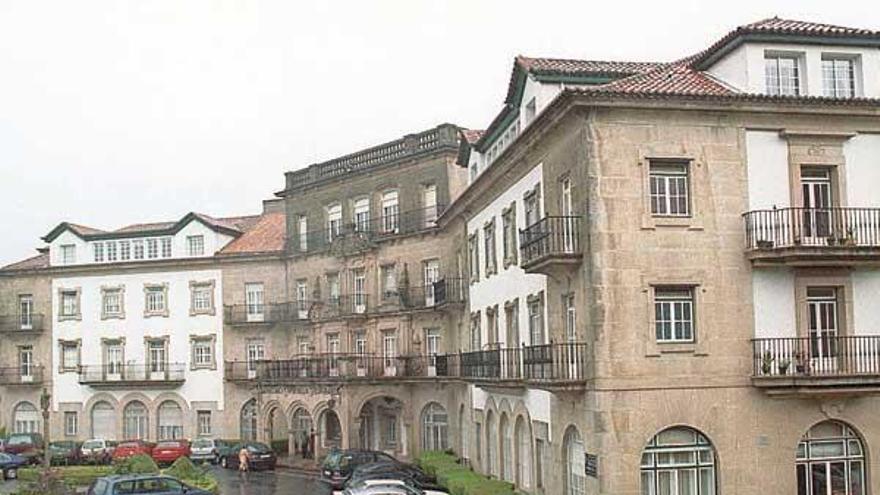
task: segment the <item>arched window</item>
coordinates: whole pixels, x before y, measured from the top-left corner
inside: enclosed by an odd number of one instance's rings
[[[168,400],[161,403],[158,409],[158,440],[170,440],[183,438],[183,413],[181,407],[174,401]]]
[[[148,414],[146,406],[141,401],[132,401],[126,405],[123,411],[123,433],[124,439],[129,440],[146,439],[148,432]]]
[[[489,473],[493,476],[497,477],[498,473],[497,456],[498,443],[497,426],[495,422],[494,416],[492,411],[488,411],[486,417],[487,453],[486,465]]]
[[[531,439],[528,427],[524,418],[521,416],[517,418],[515,429],[515,443],[516,441],[515,464],[517,467],[517,476],[516,483],[519,488],[528,489],[531,487],[531,464],[532,460],[531,445]]]
[[[31,402],[21,402],[15,406],[13,413],[13,431],[16,433],[40,433],[40,415],[36,407]]]
[[[438,403],[432,402],[425,407],[422,417],[422,430],[423,434],[422,447],[423,450],[431,450],[442,451],[448,449],[448,416],[445,409]]]
[[[567,495],[584,495],[586,491],[585,460],[585,446],[577,429],[572,425],[565,434],[563,450],[565,457],[565,482]],[[669,492],[678,495],[678,492]]]
[[[240,414],[240,438],[244,441],[255,441],[257,438],[257,414],[258,414],[256,401],[252,399],[243,405]]]
[[[116,427],[116,413],[112,405],[106,401],[99,401],[92,406],[91,415],[91,438],[111,440],[115,440],[118,433]]]
[[[513,481],[513,469],[512,458],[513,454],[511,426],[506,413],[502,413],[499,424],[501,439],[501,448],[499,452],[501,463],[501,474],[503,479],[507,481]]]
[[[864,449],[861,439],[848,425],[835,421],[824,421],[813,426],[804,436],[798,446],[796,463],[798,486],[798,494],[811,495],[864,495],[866,490]]]
[[[686,427],[673,427],[659,433],[653,437],[643,452],[641,462],[642,495],[654,495],[668,493],[684,495],[714,495],[716,491],[716,469],[714,448],[705,436],[693,429]]]

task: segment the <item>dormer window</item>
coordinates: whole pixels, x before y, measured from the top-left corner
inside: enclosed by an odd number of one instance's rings
[[[851,98],[855,96],[855,64],[853,58],[835,58],[829,57],[822,60],[823,86],[824,96],[836,98]]]
[[[766,90],[767,94],[775,96],[796,96],[800,95],[800,79],[799,60],[797,56],[792,54],[765,54],[765,70]]]
[[[76,263],[76,246],[72,244],[69,244],[60,246],[61,252],[61,260],[64,265],[72,264]]]
[[[204,235],[193,235],[191,236],[187,236],[187,253],[189,257],[202,256],[204,253]]]

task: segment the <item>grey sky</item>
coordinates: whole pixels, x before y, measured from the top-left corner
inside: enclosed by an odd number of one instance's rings
[[[283,187],[283,172],[444,122],[483,128],[500,108],[514,55],[669,61],[698,51],[735,26],[774,15],[880,29],[880,11],[868,1],[793,1],[741,0],[733,2],[686,1],[616,2],[576,1],[350,1],[70,1],[0,0],[0,207],[3,211],[0,233],[0,265],[31,255],[43,235],[63,219],[105,229],[137,222],[176,219],[189,211],[228,216],[258,212],[260,201]]]

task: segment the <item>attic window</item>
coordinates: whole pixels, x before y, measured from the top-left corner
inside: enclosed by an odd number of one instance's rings
[[[799,58],[794,54],[765,54],[765,74],[766,90],[767,94],[777,96],[797,96],[800,94],[799,67]]]

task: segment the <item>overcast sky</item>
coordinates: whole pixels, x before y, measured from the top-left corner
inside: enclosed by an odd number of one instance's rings
[[[63,220],[111,230],[130,223],[177,219],[190,210],[218,216],[257,213],[262,200],[283,187],[283,172],[447,122],[483,129],[500,109],[514,55],[669,61],[696,52],[736,26],[774,15],[880,29],[880,11],[874,2],[740,0],[731,2],[685,1],[618,2],[533,0],[391,1],[221,1],[187,0],[76,1],[0,0],[0,265],[31,255],[42,242],[39,238]]]

